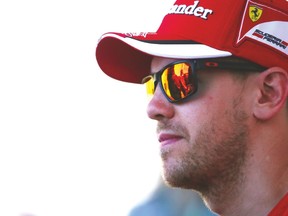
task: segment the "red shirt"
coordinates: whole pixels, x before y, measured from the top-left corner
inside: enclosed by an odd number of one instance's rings
[[[288,193],[287,193],[274,208],[269,214],[268,216],[288,216]]]

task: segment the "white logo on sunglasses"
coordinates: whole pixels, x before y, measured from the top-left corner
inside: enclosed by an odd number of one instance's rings
[[[193,15],[197,17],[199,17],[203,19],[208,19],[208,15],[212,14],[213,12],[213,10],[209,9],[204,9],[206,8],[199,6],[198,8],[199,2],[200,1],[194,1],[194,4],[192,5],[184,5],[186,4],[178,5],[173,5],[168,14],[182,14]]]

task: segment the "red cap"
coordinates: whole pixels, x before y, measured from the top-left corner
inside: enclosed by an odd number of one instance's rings
[[[113,78],[123,81],[135,83],[141,83],[143,78],[150,73],[150,64],[153,56],[181,59],[192,59],[225,57],[233,55],[239,57],[249,60],[265,67],[279,66],[288,70],[288,0],[239,0],[235,1],[229,0],[177,0],[162,21],[161,25],[156,32],[137,33],[119,33],[111,32],[103,34],[98,43],[96,50],[96,59],[101,69],[108,75]]]

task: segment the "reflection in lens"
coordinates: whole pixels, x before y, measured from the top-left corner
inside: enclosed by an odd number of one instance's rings
[[[186,97],[192,92],[193,88],[193,81],[190,66],[188,63],[178,63],[166,69],[163,73],[161,77],[162,83],[163,88],[167,95],[171,100],[176,101],[182,99]]]

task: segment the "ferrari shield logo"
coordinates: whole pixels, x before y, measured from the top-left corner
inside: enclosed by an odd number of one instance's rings
[[[255,22],[260,19],[261,16],[263,11],[262,9],[256,6],[250,6],[249,9],[249,16],[252,21]]]

